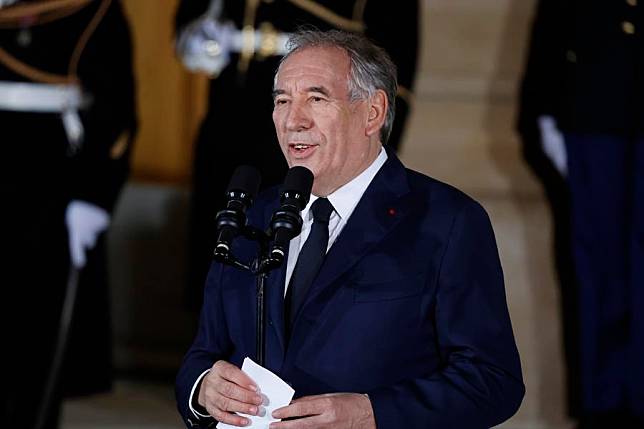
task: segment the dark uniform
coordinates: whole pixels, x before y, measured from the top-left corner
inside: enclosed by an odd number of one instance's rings
[[[84,91],[92,97],[91,106],[78,112],[85,132],[81,147],[73,153],[59,113],[25,112],[0,109],[3,166],[0,170],[0,186],[3,205],[0,225],[5,253],[2,271],[3,381],[0,426],[4,428],[33,428],[43,397],[44,384],[49,376],[70,263],[64,214],[70,200],[83,200],[111,212],[128,172],[129,144],[135,129],[135,106],[129,31],[119,1],[79,2],[71,8],[23,17],[17,20],[2,18],[13,8],[50,2],[21,2],[0,11],[0,46],[4,53],[0,66],[0,83],[33,82],[32,75],[45,74],[63,79],[70,76],[70,59],[78,58],[76,76]],[[107,390],[111,385],[111,337],[104,243],[102,238],[89,257],[81,276],[62,385],[66,393],[79,394]],[[73,53],[93,17],[101,18],[78,57]],[[60,386],[54,399],[46,427],[56,427],[62,391]],[[8,57],[35,70],[26,74],[9,65]]]
[[[541,0],[538,7],[521,95],[519,129],[524,140],[524,155],[544,183],[555,215],[559,251],[557,259],[563,290],[564,317],[572,315],[576,317],[565,329],[571,372],[571,395],[580,402],[571,404],[580,411],[583,427],[642,427],[634,418],[644,419],[644,293],[644,47],[643,43],[644,7],[639,0]],[[537,118],[543,115],[553,116],[564,136],[568,163],[568,177],[560,177],[541,150]]]
[[[231,175],[238,165],[247,164],[256,166],[262,174],[262,188],[283,182],[287,166],[278,144],[272,119],[273,104],[271,94],[274,75],[279,63],[279,56],[264,56],[259,52],[248,56],[233,54],[230,63],[217,78],[211,81],[208,113],[202,123],[194,155],[192,210],[190,226],[190,273],[188,293],[189,306],[194,309],[200,309],[202,290],[215,241],[214,218],[224,203],[223,195]],[[406,0],[394,4],[384,0],[235,0],[224,2],[223,19],[232,20],[238,29],[246,25],[265,30],[269,28],[278,32],[293,32],[301,25],[312,25],[321,30],[338,29],[363,33],[387,50],[398,68],[399,95],[396,100],[396,118],[388,144],[396,149],[399,145],[405,121],[410,108],[411,90],[415,76],[418,42],[418,1]],[[210,0],[182,0],[177,15],[177,31],[206,11]]]

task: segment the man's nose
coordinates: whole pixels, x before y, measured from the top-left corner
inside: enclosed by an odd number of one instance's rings
[[[298,131],[305,130],[311,128],[313,122],[310,113],[306,107],[306,106],[301,103],[293,102],[290,107],[286,123],[286,126],[289,131]]]

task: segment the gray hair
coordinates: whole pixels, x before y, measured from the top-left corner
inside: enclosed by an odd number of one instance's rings
[[[386,52],[362,35],[337,30],[323,31],[304,29],[293,34],[289,39],[287,46],[288,52],[281,60],[280,65],[293,54],[304,49],[314,47],[336,47],[342,49],[348,54],[350,61],[350,73],[348,81],[348,88],[351,101],[364,100],[373,96],[377,90],[383,90],[386,94],[388,101],[388,108],[383,126],[380,131],[381,142],[385,144],[390,136],[395,115],[395,99],[397,91],[397,74],[396,67]],[[276,80],[279,73],[279,67],[275,77]]]

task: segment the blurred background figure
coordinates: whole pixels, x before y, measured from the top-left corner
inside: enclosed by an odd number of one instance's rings
[[[565,55],[562,51],[564,45],[563,41],[557,38],[563,37],[564,28],[554,30],[550,26],[567,24],[556,16],[563,9],[558,2],[546,0],[536,2],[535,13],[532,24],[532,32],[527,49],[527,58],[520,90],[517,128],[521,138],[522,152],[525,161],[542,184],[553,220],[553,253],[561,300],[562,338],[565,352],[567,400],[568,414],[572,417],[578,417],[580,404],[579,365],[579,334],[578,289],[572,255],[570,219],[570,198],[566,175],[561,173],[566,169],[565,163],[560,157],[566,152],[560,150],[556,165],[546,153],[542,140],[541,126],[552,129],[554,122],[553,112],[560,110],[562,96],[559,92],[564,78],[559,68],[553,66],[557,61],[557,55]],[[559,148],[563,149],[563,139]]]
[[[644,318],[641,310],[644,304],[644,155],[644,48],[642,37],[644,8],[639,0],[565,0],[540,0],[538,7],[522,89],[519,127],[524,143],[524,157],[544,184],[555,220],[556,258],[562,290],[564,318],[569,320],[564,329],[568,353],[570,410],[580,418],[580,428],[644,427]]]
[[[284,44],[288,33],[303,25],[311,25],[322,30],[334,28],[363,33],[387,50],[398,67],[400,88],[396,101],[396,119],[388,145],[398,148],[410,107],[418,53],[419,7],[417,0],[408,0],[394,4],[388,1],[304,0],[181,0],[176,17],[178,54],[189,69],[204,72],[212,76],[209,92],[209,105],[195,146],[189,230],[189,274],[187,294],[188,306],[194,310],[200,309],[204,282],[210,263],[215,238],[214,223],[215,215],[223,206],[225,189],[234,170],[239,164],[252,164],[261,171],[264,187],[282,183],[287,167],[277,142],[271,116],[273,105],[270,90],[277,65],[285,50]]]
[[[111,212],[127,175],[130,146],[136,127],[134,92],[129,29],[118,0],[22,1],[2,0],[0,4],[0,118],[4,161],[0,181],[3,205],[1,226],[5,255],[2,266],[4,365],[0,426],[8,428],[34,428],[43,407],[46,387],[51,380],[54,349],[59,336],[59,322],[69,274],[80,271],[77,296],[62,375],[53,387],[49,408],[40,422],[40,428],[58,428],[59,409],[63,395],[78,395],[108,390],[112,383],[110,314],[105,262],[104,233],[110,223]]]

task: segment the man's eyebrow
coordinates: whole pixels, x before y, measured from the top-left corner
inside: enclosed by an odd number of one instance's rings
[[[308,88],[308,92],[316,92],[328,97],[329,96],[329,92],[325,87],[321,86],[314,86]]]
[[[307,92],[314,92],[319,93],[325,96],[329,97],[329,91],[323,86],[313,86],[307,88]],[[286,92],[285,90],[281,89],[276,89],[272,91],[272,95],[273,99],[279,95],[285,94]]]

